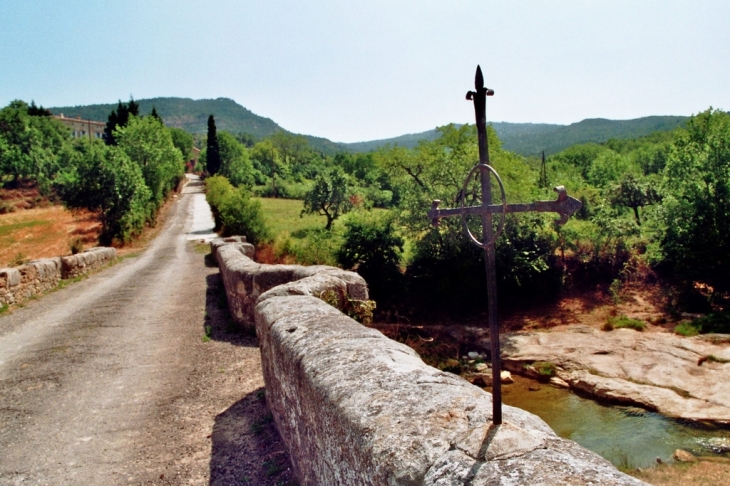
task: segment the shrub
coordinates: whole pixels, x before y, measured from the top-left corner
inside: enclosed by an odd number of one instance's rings
[[[345,269],[355,269],[369,283],[373,298],[377,301],[386,301],[393,298],[402,284],[403,277],[399,268],[399,261],[404,242],[402,238],[396,234],[391,218],[378,218],[371,215],[359,215],[348,220],[345,224],[344,244],[337,250],[335,255],[339,264]]]
[[[263,215],[260,202],[252,199],[245,189],[241,188],[231,193],[223,202],[219,209],[221,214],[222,226],[221,232],[222,236],[239,235],[245,235],[248,241],[254,244],[268,241],[270,237]]]
[[[74,255],[83,252],[84,248],[83,241],[79,238],[75,238],[75,239],[71,241],[70,246],[71,253]]]
[[[692,324],[700,329],[700,333],[704,334],[709,333],[715,333],[730,334],[730,311],[723,312],[712,313],[696,319]]]
[[[224,176],[214,176],[206,179],[206,197],[214,216],[217,230],[221,232],[222,236],[237,235],[244,235],[250,243],[256,244],[270,240],[270,235],[263,216],[260,202],[252,199],[248,191],[244,188],[235,189]]]
[[[557,371],[557,367],[554,363],[545,361],[533,362],[532,366],[538,374],[539,376],[549,378],[555,376]]]
[[[695,325],[693,322],[687,321],[682,322],[674,328],[674,332],[680,335],[690,337],[699,334],[700,330],[699,326]]]
[[[26,264],[29,260],[26,256],[26,255],[20,252],[19,251],[9,262],[9,266],[11,267],[20,266]]]
[[[608,318],[607,325],[604,326],[604,330],[610,330],[616,328],[630,328],[639,331],[645,331],[646,323],[640,320],[630,318],[624,315],[614,316]],[[608,329],[609,326],[612,329]]]
[[[205,179],[206,193],[206,199],[210,206],[212,214],[213,214],[215,223],[214,231],[220,231],[222,224],[221,216],[219,211],[219,207],[227,194],[233,191],[233,187],[225,177],[221,176],[213,176]]]

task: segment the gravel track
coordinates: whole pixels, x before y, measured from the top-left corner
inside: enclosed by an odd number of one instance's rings
[[[242,335],[231,327],[217,268],[207,266],[189,239],[193,223],[192,210],[201,190],[200,181],[192,181],[171,208],[164,229],[145,252],[0,317],[0,484],[89,484],[285,484],[291,482],[290,465],[265,404],[259,353],[255,338]]]

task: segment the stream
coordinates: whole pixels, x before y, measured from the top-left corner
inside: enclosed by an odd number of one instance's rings
[[[631,406],[605,405],[577,395],[571,391],[536,382],[520,376],[512,375],[516,383],[502,386],[504,404],[521,408],[537,415],[550,425],[559,436],[570,439],[610,460],[615,466],[623,468],[651,467],[657,465],[657,457],[666,462],[672,462],[672,454],[677,449],[683,449],[699,456],[719,455],[730,458],[730,429],[717,426],[670,419],[660,414]]]

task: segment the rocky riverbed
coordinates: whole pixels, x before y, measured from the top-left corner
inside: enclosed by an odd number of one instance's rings
[[[536,362],[545,362],[554,364],[554,382],[588,394],[599,399],[640,406],[676,418],[730,424],[730,335],[709,335],[685,337],[665,332],[640,332],[629,329],[617,329],[609,332],[586,326],[576,325],[558,332],[536,331],[509,333],[501,335],[503,366],[513,372],[537,378],[537,373],[530,365]],[[489,346],[482,341],[483,348]]]

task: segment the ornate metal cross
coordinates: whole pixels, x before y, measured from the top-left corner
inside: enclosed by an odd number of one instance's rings
[[[568,195],[563,186],[558,186],[553,189],[558,192],[557,200],[517,204],[507,204],[505,192],[501,179],[489,162],[488,144],[486,129],[486,97],[494,94],[493,90],[485,88],[481,68],[477,66],[475,81],[475,91],[469,91],[466,96],[467,100],[473,100],[476,118],[479,154],[479,161],[466,177],[463,188],[460,194],[461,207],[452,209],[439,209],[440,200],[434,200],[427,216],[436,227],[442,217],[461,216],[465,230],[471,242],[484,249],[487,281],[488,305],[488,318],[491,347],[493,407],[493,424],[502,424],[499,327],[497,311],[496,273],[495,266],[495,242],[503,230],[506,213],[519,212],[554,212],[559,214],[558,224],[563,224],[583,205],[580,201]],[[464,206],[469,182],[478,172],[481,189],[481,204],[477,206]],[[481,220],[481,239],[477,238],[471,231],[467,223],[467,216],[479,216]],[[496,178],[501,194],[499,204],[492,204],[491,176]],[[493,214],[500,214],[500,221],[495,233],[493,225]]]

